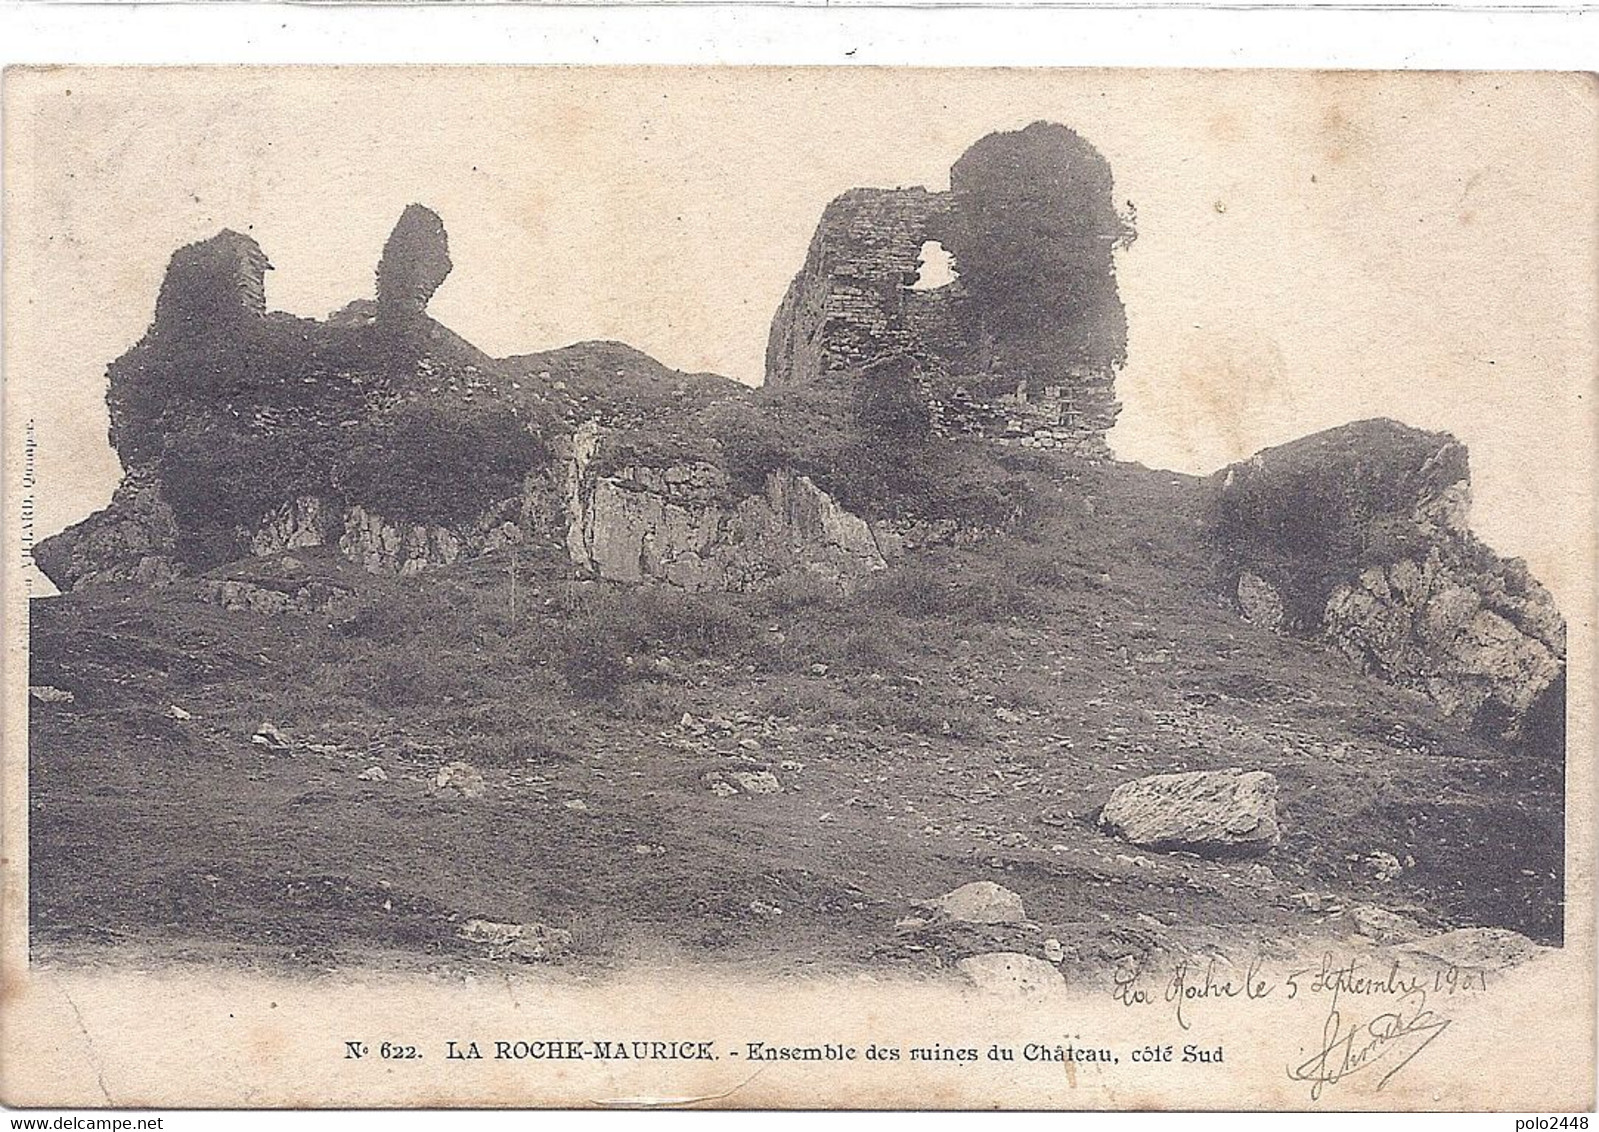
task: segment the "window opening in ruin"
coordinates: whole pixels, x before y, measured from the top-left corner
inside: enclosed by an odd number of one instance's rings
[[[932,291],[948,285],[958,277],[953,254],[946,250],[939,241],[926,241],[921,247],[918,258],[918,274],[909,289],[917,291]]]
[[[1067,428],[1076,429],[1082,427],[1082,416],[1075,401],[1069,399],[1062,401],[1061,410],[1063,423]]]

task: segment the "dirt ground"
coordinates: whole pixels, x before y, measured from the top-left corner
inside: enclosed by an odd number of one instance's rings
[[[316,552],[224,569],[216,578],[318,577],[347,595],[331,610],[260,614],[203,601],[203,580],[157,589],[113,587],[32,602],[32,683],[71,691],[72,702],[31,702],[30,829],[32,946],[39,961],[108,961],[134,953],[308,971],[371,967],[455,969],[514,960],[462,934],[467,920],[544,924],[570,934],[554,965],[579,975],[625,965],[717,962],[794,976],[872,967],[940,978],[959,957],[985,951],[1062,952],[1064,969],[1103,970],[1107,961],[1358,936],[1363,905],[1401,913],[1429,931],[1469,925],[1510,927],[1546,944],[1561,940],[1563,796],[1560,756],[1508,751],[1463,734],[1422,699],[1363,677],[1317,644],[1252,628],[1216,592],[1198,525],[1196,484],[1185,477],[1119,467],[1094,507],[1024,538],[925,552],[851,598],[733,596],[707,601],[620,594],[524,558],[512,608],[505,563],[485,562],[406,579],[379,579]],[[1227,767],[1270,771],[1279,779],[1283,843],[1258,858],[1221,860],[1136,848],[1098,830],[1096,812],[1116,785],[1146,774]],[[995,880],[1023,897],[1026,924],[898,926],[922,901],[974,880]],[[769,772],[780,792],[726,794],[711,787],[735,772]],[[440,768],[461,760],[478,771],[482,792],[439,789]],[[627,630],[587,616],[598,589]],[[619,664],[608,687],[592,687],[592,665]],[[601,636],[626,654],[583,661]],[[692,639],[681,632],[687,615],[710,619]],[[251,741],[268,722],[285,742]]]

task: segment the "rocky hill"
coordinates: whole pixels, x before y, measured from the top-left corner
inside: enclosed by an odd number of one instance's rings
[[[1469,529],[1470,482],[1466,449],[1452,437],[1380,420],[1355,423],[1262,452],[1243,464],[1224,469],[1216,478],[1214,526],[1242,612],[1254,622],[1327,640],[1365,672],[1424,693],[1461,724],[1554,753],[1564,749],[1565,683],[1565,626],[1551,596],[1519,561],[1495,556]]]
[[[414,204],[403,213],[377,267],[377,299],[356,301],[321,322],[265,312],[263,278],[271,264],[253,240],[229,231],[173,254],[149,333],[110,368],[111,438],[127,474],[110,508],[37,548],[37,563],[61,589],[126,580],[156,582],[196,573],[251,553],[327,544],[378,571],[409,573],[513,541],[560,542],[572,435],[579,421],[623,430],[649,423],[658,440],[684,425],[707,404],[739,397],[742,386],[714,376],[677,374],[619,343],[586,343],[541,355],[493,360],[426,315],[427,300],[452,268],[443,224],[432,211]]]
[[[1550,943],[1561,937],[1565,631],[1551,600],[1521,564],[1497,557],[1469,532],[1467,454],[1451,437],[1376,420],[1318,433],[1198,481],[1107,459],[1126,332],[1110,251],[1132,238],[1100,155],[1066,127],[1041,125],[984,139],[955,165],[950,194],[857,189],[833,202],[774,321],[766,387],[674,371],[617,342],[491,359],[426,314],[452,263],[443,221],[424,206],[407,207],[383,251],[374,292],[319,322],[267,311],[264,250],[230,231],[174,253],[146,336],[109,367],[110,433],[127,473],[109,508],[36,547],[35,559],[64,595],[33,603],[33,923],[44,940],[241,949],[245,938],[292,958],[574,952],[617,962],[662,945],[805,963],[952,964],[982,948],[1091,959],[1250,939],[1351,935],[1386,946],[1457,928],[1511,928]],[[972,920],[914,906],[977,878],[997,878],[1028,915]],[[952,256],[951,277],[930,287],[920,268],[936,243]]]

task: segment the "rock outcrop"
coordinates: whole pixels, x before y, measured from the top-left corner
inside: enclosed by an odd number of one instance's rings
[[[778,390],[842,374],[869,381],[868,369],[890,359],[909,358],[935,435],[984,437],[1005,444],[1062,451],[1096,459],[1108,455],[1103,436],[1115,421],[1114,374],[1125,358],[1126,320],[1115,282],[1113,251],[1132,238],[1132,226],[1114,207],[1110,168],[1094,147],[1065,126],[1039,122],[1019,131],[989,135],[971,147],[952,167],[950,192],[934,193],[922,188],[849,190],[826,207],[802,268],[791,284],[772,323],[766,362],[767,384]],[[943,277],[930,278],[933,259],[949,264]]]
[[[349,590],[315,580],[292,586],[269,586],[238,579],[213,579],[205,582],[200,592],[201,598],[232,611],[268,615],[287,613],[310,614],[331,614],[343,607],[349,598]]]
[[[1099,820],[1101,827],[1135,844],[1157,849],[1181,849],[1205,855],[1226,855],[1266,851],[1279,842],[1281,836],[1276,813],[1277,781],[1269,772],[1199,771],[1142,778],[1119,786],[1102,809]]]
[[[466,531],[443,525],[394,522],[359,505],[343,506],[316,496],[298,498],[266,517],[250,537],[249,550],[258,557],[300,548],[334,546],[347,558],[375,574],[413,575],[432,565],[448,565],[459,560],[466,545],[483,543],[496,533],[512,542],[520,541],[520,531],[482,530],[482,523],[462,524]]]
[[[1262,452],[1247,462],[1224,470],[1215,481],[1217,527],[1242,613],[1254,622],[1323,638],[1365,672],[1430,696],[1444,712],[1477,731],[1558,751],[1563,749],[1566,631],[1552,598],[1519,560],[1499,558],[1472,535],[1468,525],[1470,485],[1466,450],[1454,438],[1380,420],[1351,424]]]
[[[486,525],[479,516],[459,530],[447,526],[406,523],[388,519],[361,506],[315,496],[300,497],[261,518],[259,525],[236,532],[241,554],[270,555],[294,549],[330,546],[374,574],[414,575],[431,566],[452,564],[469,549],[479,552],[522,541],[522,531],[513,524]],[[109,508],[37,545],[33,559],[60,590],[129,582],[161,585],[195,572],[184,559],[179,526],[156,485],[131,480],[120,487]],[[241,608],[248,603],[217,593],[219,604]]]
[[[704,461],[658,467],[626,466],[604,475],[595,469],[601,439],[597,427],[586,424],[575,432],[567,479],[567,544],[572,561],[598,577],[621,582],[664,581],[689,590],[748,590],[797,572],[843,589],[887,565],[870,524],[840,506],[808,478],[783,469],[768,475],[763,492],[738,499],[725,470]]]
[[[1481,731],[1514,739],[1527,737],[1563,713],[1565,668],[1564,626],[1549,595],[1529,577],[1520,562],[1485,571],[1463,568],[1436,548],[1425,555],[1363,570],[1355,582],[1338,586],[1329,597],[1324,614],[1324,632],[1353,663],[1388,680],[1426,692],[1444,712]]]
[[[173,580],[184,571],[177,554],[178,524],[171,508],[162,497],[159,485],[149,474],[130,474],[116,490],[108,508],[35,545],[32,552],[33,563],[62,591],[88,586],[133,582],[155,586]]]

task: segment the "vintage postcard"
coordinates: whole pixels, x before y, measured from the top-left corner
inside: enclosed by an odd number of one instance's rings
[[[227,68],[12,68],[4,74],[5,736],[0,1098],[12,1106],[466,1106],[1589,1111],[1594,1106],[1593,739],[1596,300],[1596,80],[1573,74],[683,68]]]

